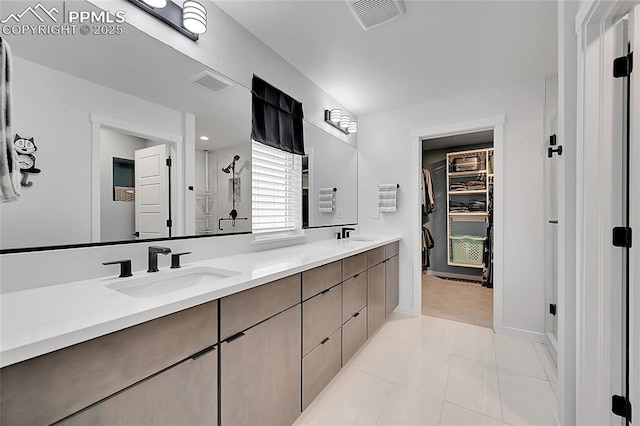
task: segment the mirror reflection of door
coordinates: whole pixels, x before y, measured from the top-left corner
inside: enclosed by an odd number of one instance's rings
[[[170,190],[170,184],[167,160],[167,145],[160,144],[152,147],[141,149],[135,151],[135,236],[141,239],[171,237]]]
[[[102,128],[101,133],[100,149],[101,165],[100,223],[101,241],[113,241],[132,240],[137,238],[149,238],[168,237],[169,233],[166,222],[169,217],[169,175],[166,164],[166,159],[170,154],[169,146],[164,143],[153,141],[115,130]]]

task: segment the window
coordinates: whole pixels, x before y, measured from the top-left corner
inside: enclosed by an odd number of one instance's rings
[[[262,237],[274,237],[295,234],[301,229],[301,156],[275,149],[254,141],[252,147],[252,231]]]

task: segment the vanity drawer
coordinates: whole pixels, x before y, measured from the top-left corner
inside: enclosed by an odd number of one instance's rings
[[[6,367],[0,371],[1,385],[0,425],[28,424],[51,424],[199,352],[217,342],[217,301],[213,301],[47,354]]]
[[[339,328],[325,341],[308,354],[302,360],[302,410],[306,409],[308,406],[326,386],[339,371],[341,367],[341,332]]]
[[[343,323],[350,319],[355,313],[360,311],[364,307],[366,306],[367,290],[367,278],[366,273],[361,273],[343,282],[343,300],[342,321]]]
[[[352,277],[359,273],[364,272],[367,268],[367,252],[356,255],[347,258],[342,261],[343,274],[342,272],[343,280],[347,279]]]
[[[365,306],[363,309],[352,316],[342,327],[342,365],[345,365],[365,342],[367,338],[367,309]]]
[[[385,246],[370,250],[367,253],[367,267],[369,268],[378,264],[385,260]]]
[[[302,299],[306,300],[340,283],[342,280],[341,261],[336,261],[322,266],[311,269],[302,273]]]
[[[384,247],[385,249],[385,259],[388,259],[399,254],[399,241],[398,241],[388,244]]]
[[[220,299],[220,334],[220,340],[224,340],[293,306],[301,301],[300,292],[300,273],[256,287]]]
[[[308,353],[341,326],[342,300],[342,291],[340,284],[329,289],[302,303],[303,345],[303,356]]]

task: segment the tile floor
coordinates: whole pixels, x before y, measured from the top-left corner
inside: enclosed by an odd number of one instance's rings
[[[552,425],[556,407],[554,392],[556,377],[544,345],[494,335],[490,329],[428,316],[410,317],[395,313],[300,416],[294,426],[337,425],[439,425],[489,426]]]

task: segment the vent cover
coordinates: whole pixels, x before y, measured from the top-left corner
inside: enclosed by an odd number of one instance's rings
[[[209,71],[203,71],[195,76],[191,81],[195,84],[205,88],[212,91],[217,92],[225,88],[233,85],[233,83],[225,78],[213,72]]]
[[[346,0],[350,7],[354,15],[362,27],[366,30],[383,22],[406,12],[406,8],[403,0]]]

